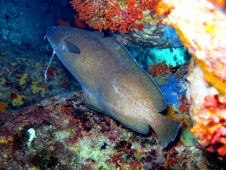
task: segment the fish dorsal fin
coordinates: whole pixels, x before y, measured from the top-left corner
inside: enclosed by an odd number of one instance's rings
[[[101,38],[104,37],[104,33],[103,32],[95,31],[94,31],[90,33],[92,34],[92,35],[97,38]]]
[[[124,46],[123,46],[117,41],[112,37],[108,36],[110,37],[104,37],[100,39],[105,47],[110,51],[120,60],[124,61],[127,60],[125,61],[130,60],[127,62],[131,62],[129,61],[133,60],[129,55],[128,51],[126,50]]]
[[[62,43],[62,47],[63,51],[72,53],[79,54],[81,53],[79,47],[78,47],[73,43],[67,40],[64,40]]]
[[[96,98],[96,96],[95,96],[86,89],[84,88],[82,89],[83,91],[83,98],[84,102],[86,105],[87,106],[90,108],[99,112],[103,112],[102,106],[99,104]]]

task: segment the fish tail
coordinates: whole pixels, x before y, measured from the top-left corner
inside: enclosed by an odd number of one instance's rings
[[[169,144],[170,143],[174,141],[177,136],[180,127],[182,123],[182,122],[174,120],[171,119],[167,117],[160,114],[155,114],[158,115],[156,120],[151,122],[151,126],[157,135],[161,145],[162,145],[163,148],[166,148]]]

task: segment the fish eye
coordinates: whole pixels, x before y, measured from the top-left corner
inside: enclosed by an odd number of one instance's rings
[[[50,31],[54,31],[52,30],[56,29],[56,26],[52,26],[51,28],[50,26]]]

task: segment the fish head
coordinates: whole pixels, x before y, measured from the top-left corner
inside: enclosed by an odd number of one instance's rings
[[[64,51],[62,52],[67,52],[71,53],[80,54],[80,50],[79,47],[76,46],[76,44],[70,41],[70,37],[73,36],[73,31],[71,27],[61,26],[55,27],[57,26],[52,26],[48,28],[46,32],[46,36],[50,44],[54,51],[59,50]]]
[[[54,27],[56,26],[52,26],[47,29],[46,33],[46,37],[50,44],[53,50],[52,58],[50,59],[50,63],[55,54],[69,71],[70,71],[75,78],[78,78],[79,66],[80,61],[81,59],[80,55],[81,51],[81,49],[84,45],[79,42],[81,42],[83,37],[85,37],[81,34],[79,34],[79,29],[66,26],[60,26]],[[48,65],[47,70],[49,66],[50,65]]]
[[[66,28],[68,27],[60,27],[52,26],[48,28],[47,27],[46,36],[49,42],[53,49],[55,49],[59,48],[60,45],[65,38],[65,36],[66,38],[69,32],[70,34],[70,31]]]

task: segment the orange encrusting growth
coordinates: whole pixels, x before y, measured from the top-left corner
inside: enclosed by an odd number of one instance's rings
[[[95,29],[100,31],[108,29],[114,31],[118,30],[126,34],[129,31],[134,31],[135,28],[140,32],[143,28],[142,20],[144,16],[143,11],[149,10],[150,14],[155,13],[157,5],[160,0],[127,0],[123,1],[115,0],[110,1],[106,0],[72,0],[70,3],[78,14],[79,18],[91,27]]]
[[[200,67],[203,71],[205,80],[209,83],[217,88],[221,94],[226,95],[226,82],[225,82],[220,78],[215,75],[214,72],[211,72],[205,61],[202,60],[197,57],[193,54],[192,55],[199,65]]]
[[[175,114],[174,112],[174,108],[172,107],[168,107],[167,110],[166,116],[174,120],[183,122],[182,127],[188,127],[188,125],[190,121],[189,119],[186,119],[182,117]]]
[[[211,2],[216,5],[220,7],[224,7],[226,4],[226,0],[208,0]]]
[[[5,138],[1,138],[0,140],[0,144],[8,144],[9,142],[9,140]]]
[[[156,12],[159,16],[163,16],[169,14],[171,9],[170,7],[161,1],[160,1],[157,6],[156,11]]]
[[[4,102],[0,102],[0,111],[4,111],[8,109],[7,108],[8,104]]]

